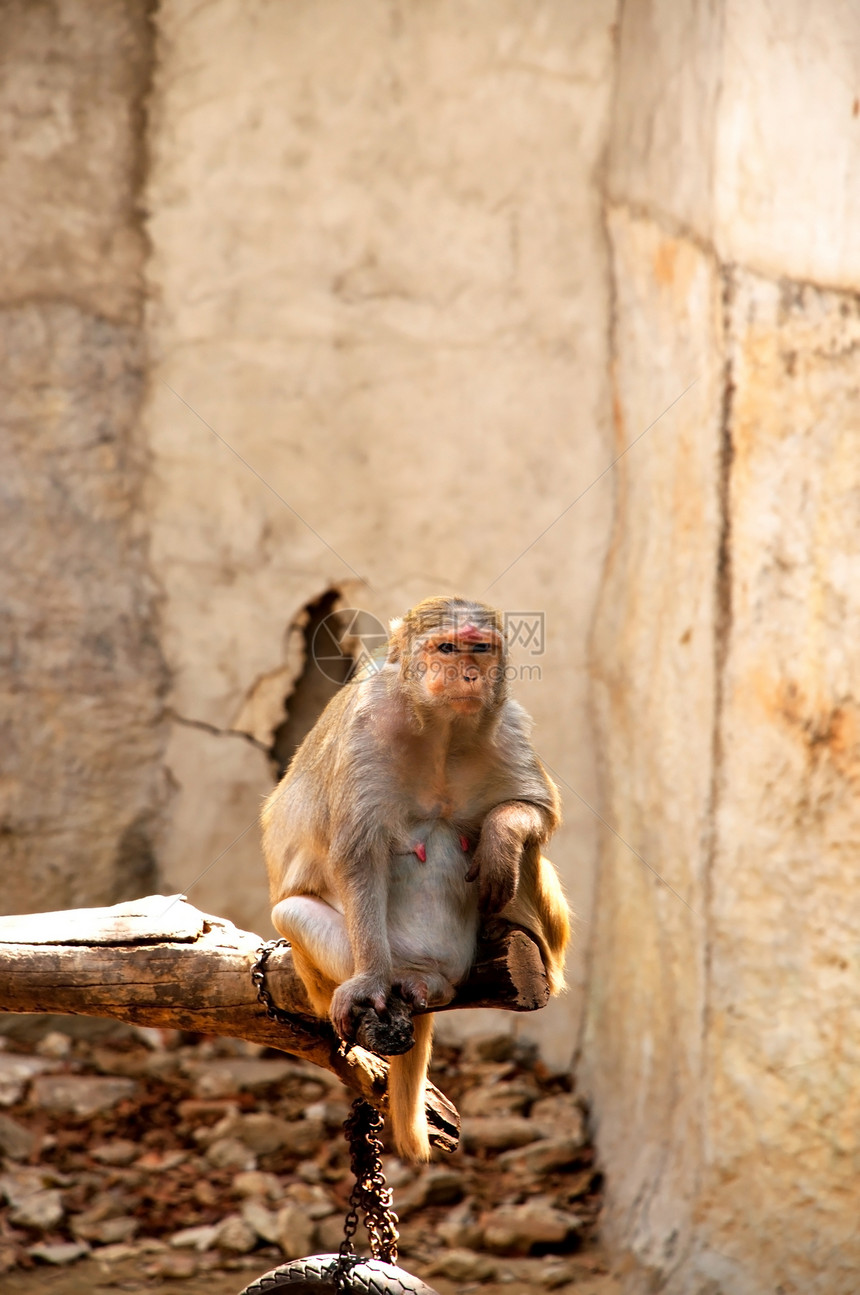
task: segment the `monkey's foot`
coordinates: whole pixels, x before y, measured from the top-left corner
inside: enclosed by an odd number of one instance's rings
[[[428,1005],[429,993],[427,979],[417,975],[406,973],[399,975],[395,974],[392,995],[398,996],[413,1009],[424,1010]]]
[[[394,992],[389,995],[384,1013],[378,1013],[373,1005],[357,1005],[353,1010],[353,1039],[362,1047],[380,1056],[387,1057],[400,1055],[409,1051],[414,1044],[411,1006]]]
[[[395,971],[393,992],[400,995],[411,1007],[413,1011],[421,1011],[443,1006],[451,1002],[456,993],[454,984],[438,971],[422,974],[406,972],[399,974]]]
[[[485,943],[501,943],[510,932],[512,924],[501,917],[485,917],[481,924],[479,934],[480,940]]]

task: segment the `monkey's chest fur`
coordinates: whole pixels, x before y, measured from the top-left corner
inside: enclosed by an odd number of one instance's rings
[[[454,984],[464,979],[473,962],[479,924],[477,887],[464,881],[472,856],[462,848],[460,833],[448,822],[432,819],[415,825],[410,843],[392,855],[387,916],[392,957],[395,964],[422,972],[437,972]],[[424,845],[425,859],[421,861],[413,847],[419,843]]]
[[[478,832],[487,812],[503,800],[515,798],[516,788],[507,769],[499,767],[479,752],[458,758],[448,755],[443,748],[429,741],[425,748],[419,744],[404,748],[393,785],[396,790],[391,804],[389,821],[426,823],[428,830],[433,825],[446,822],[451,830]],[[392,789],[391,771],[387,769],[387,788]]]

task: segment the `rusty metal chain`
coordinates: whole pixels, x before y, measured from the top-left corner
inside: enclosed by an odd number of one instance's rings
[[[393,1265],[397,1264],[398,1217],[392,1208],[391,1191],[386,1185],[381,1160],[382,1146],[379,1136],[384,1124],[383,1116],[369,1102],[357,1097],[344,1124],[344,1135],[350,1146],[350,1165],[355,1181],[349,1200],[349,1208],[344,1223],[344,1239],[340,1246],[337,1269],[334,1277],[336,1290],[345,1290],[350,1270],[361,1261],[355,1252],[353,1242],[359,1224],[359,1210],[363,1215],[373,1259]],[[290,1015],[276,1006],[266,985],[266,963],[271,952],[280,947],[289,947],[290,942],[282,938],[266,942],[260,946],[250,975],[259,999],[270,1019],[286,1024],[291,1022]]]
[[[288,948],[292,946],[288,939],[280,938],[262,944],[258,949],[258,957],[251,970],[251,980],[257,990],[258,999],[265,1009],[268,1017],[278,1023],[295,1028],[296,1022],[293,1016],[276,1005],[266,985],[266,963],[271,952],[278,948]],[[339,1055],[345,1057],[352,1050],[353,1044],[341,1039],[338,1050]]]
[[[284,938],[280,938],[263,943],[259,948],[257,960],[252,967],[251,974],[252,982],[257,990],[258,999],[265,1009],[268,1017],[282,1024],[292,1024],[290,1015],[277,1007],[266,985],[266,963],[271,952],[280,947],[290,947],[290,941]]]
[[[344,1239],[340,1247],[337,1280],[341,1290],[348,1271],[357,1261],[352,1240],[357,1230],[360,1210],[364,1215],[364,1224],[368,1234],[372,1258],[393,1265],[397,1264],[398,1217],[392,1208],[391,1191],[386,1185],[381,1160],[382,1145],[379,1136],[385,1122],[380,1112],[362,1098],[357,1098],[344,1125],[344,1134],[350,1146],[350,1166],[355,1180],[344,1225]]]

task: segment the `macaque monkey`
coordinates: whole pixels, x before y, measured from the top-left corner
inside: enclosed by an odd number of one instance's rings
[[[356,1016],[371,1006],[382,1016],[392,990],[418,1010],[447,1004],[471,967],[480,925],[495,916],[528,927],[540,944],[552,993],[561,991],[570,914],[556,872],[539,850],[559,822],[558,793],[529,743],[530,720],[521,706],[506,696],[507,655],[500,614],[491,607],[457,598],[436,597],[423,601],[392,625],[385,664],[333,697],[263,809],[263,845],[270,882],[273,925],[292,942],[294,962],[317,1014],[330,1019],[342,1040],[354,1039]],[[390,1061],[389,1106],[395,1145],[402,1158],[417,1161],[430,1158],[423,1096],[432,1043],[432,1014],[414,1017],[415,1047]]]

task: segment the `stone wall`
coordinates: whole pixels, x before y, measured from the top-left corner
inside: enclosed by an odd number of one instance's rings
[[[594,674],[606,817],[620,833],[605,850],[600,872],[584,1061],[609,1187],[608,1232],[626,1263],[628,1288],[705,1295],[808,1291],[845,1295],[856,1290],[860,1251],[855,1215],[857,978],[860,925],[853,847],[860,835],[858,701],[860,399],[857,186],[860,163],[860,13],[846,4],[768,6],[629,0],[623,9],[607,195],[614,287],[613,361],[617,436],[623,446],[689,385],[694,385],[618,466],[615,526],[595,630]]]
[[[0,486],[5,510],[0,535],[0,686],[3,734],[0,750],[0,865],[3,911],[55,908],[133,897],[157,882],[156,839],[167,787],[161,763],[164,668],[153,612],[154,590],[146,564],[146,530],[141,499],[146,453],[140,420],[147,359],[142,327],[146,243],[138,203],[144,156],[143,103],[149,84],[152,43],[146,4],[112,0],[101,5],[97,22],[87,1],[41,2],[5,3],[0,16]]]

